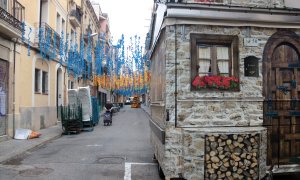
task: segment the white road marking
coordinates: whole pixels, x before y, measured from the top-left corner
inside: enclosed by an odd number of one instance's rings
[[[131,163],[125,163],[125,169],[124,180],[131,180]]]
[[[132,163],[134,162],[130,163],[126,162],[125,165],[125,167],[124,180],[131,180],[131,166],[134,165],[158,165],[155,163]]]
[[[99,144],[101,145],[95,144],[93,145],[85,145],[88,147],[102,147],[104,145]]]

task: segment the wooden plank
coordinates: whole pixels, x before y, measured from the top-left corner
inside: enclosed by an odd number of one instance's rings
[[[300,140],[300,134],[285,134],[285,140]]]

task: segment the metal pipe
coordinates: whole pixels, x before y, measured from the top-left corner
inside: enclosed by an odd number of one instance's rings
[[[39,23],[39,28],[41,28],[42,22],[41,23],[42,19],[42,0],[40,0],[40,10]]]
[[[16,106],[15,99],[15,88],[16,74],[15,76],[16,68],[16,44],[18,39],[15,39],[14,42],[14,47],[13,60],[14,64],[13,62],[14,65],[13,70],[13,138],[15,135],[15,110]]]
[[[175,46],[175,91],[174,95],[175,99],[175,128],[177,128],[177,92],[178,94],[177,89],[177,33],[176,28],[177,30],[177,25],[176,23],[174,32],[175,34],[175,44],[174,42]]]

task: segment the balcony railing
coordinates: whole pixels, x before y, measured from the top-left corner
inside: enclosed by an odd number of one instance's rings
[[[21,31],[22,29],[22,25],[21,23],[24,19],[25,8],[19,2],[15,0],[0,0],[0,19],[2,19],[7,22],[14,27]]]
[[[81,23],[81,15],[80,11],[76,8],[77,9],[72,10],[70,14],[70,16],[72,16],[76,18],[80,25]]]
[[[38,38],[40,42],[40,38],[42,37],[44,38],[44,42],[47,43],[47,39],[50,39],[50,47],[54,48],[54,38],[56,38],[55,42],[56,48],[57,49],[59,49],[60,45],[60,40],[61,38],[59,34],[54,30],[46,23],[42,22],[40,26],[43,30],[43,32],[42,36]]]

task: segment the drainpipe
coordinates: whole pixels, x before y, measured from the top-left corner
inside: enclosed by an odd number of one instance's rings
[[[16,106],[15,99],[15,90],[16,74],[15,76],[16,68],[16,43],[18,39],[16,37],[14,40],[14,44],[13,63],[14,64],[13,71],[13,138],[15,135],[15,110]]]
[[[14,64],[13,67],[14,65],[13,70],[13,138],[15,135],[15,110],[16,106],[15,99],[15,88],[16,74],[15,76],[16,68],[16,43],[18,39],[16,38],[14,38],[14,42],[13,63]],[[13,15],[15,18],[15,2],[16,4],[15,0],[13,2]]]
[[[175,94],[174,92],[175,98],[175,128],[177,128],[177,93],[178,95],[177,88],[177,63],[178,65],[177,60],[177,38],[176,34],[177,34],[176,28],[177,30],[177,25],[175,25],[175,44],[174,42],[175,46]]]
[[[40,9],[39,22],[39,28],[41,28],[42,22],[41,23],[42,19],[42,0],[40,0]]]

